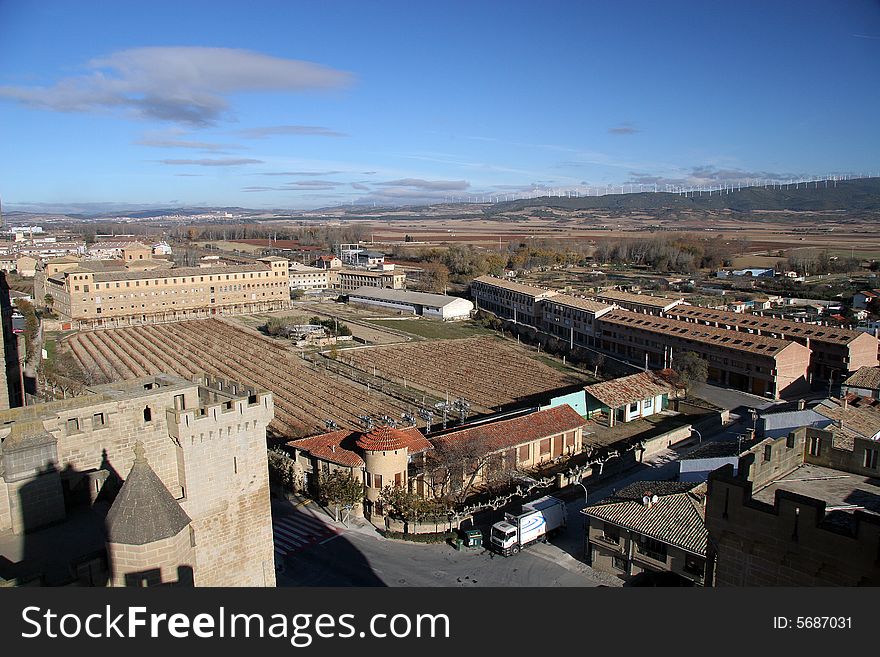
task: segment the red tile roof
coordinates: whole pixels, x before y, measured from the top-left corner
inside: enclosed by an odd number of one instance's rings
[[[431,445],[416,427],[400,429],[382,425],[374,428],[368,432],[360,435],[355,443],[360,449],[371,451],[391,451],[406,448],[412,453],[430,449]]]
[[[359,432],[348,430],[341,430],[315,436],[294,440],[287,443],[288,446],[304,451],[319,459],[348,467],[361,468],[365,465],[363,460],[354,448]]]
[[[359,452],[363,448],[361,444],[366,435],[361,432],[349,430],[341,430],[291,441],[287,445],[308,453],[316,458],[348,467],[362,468],[365,464]],[[391,439],[396,442],[379,443],[374,436],[368,450],[392,450],[406,447],[411,454],[431,449],[431,443],[414,427],[403,429],[391,429],[394,433]],[[378,427],[371,432],[389,427]],[[399,443],[398,447],[388,445]]]
[[[516,418],[494,422],[483,425],[451,432],[431,439],[437,448],[460,441],[466,441],[479,444],[486,453],[510,448],[564,432],[574,430],[585,425],[587,421],[570,406],[566,404],[561,406],[547,409]]]

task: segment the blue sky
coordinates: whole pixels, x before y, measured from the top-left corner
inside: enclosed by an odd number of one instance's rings
[[[0,0],[0,195],[6,208],[108,205],[238,205],[257,208],[307,208],[356,202],[403,203],[522,193],[538,189],[592,189],[610,184],[646,183],[698,185],[750,179],[880,171],[880,1],[662,2],[267,2],[68,2]]]

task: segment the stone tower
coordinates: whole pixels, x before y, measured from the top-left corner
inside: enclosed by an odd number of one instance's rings
[[[111,586],[151,586],[174,583],[182,585],[192,585],[195,562],[194,538],[189,517],[149,465],[142,442],[138,441],[134,446],[135,459],[130,471],[106,518],[107,544]]]

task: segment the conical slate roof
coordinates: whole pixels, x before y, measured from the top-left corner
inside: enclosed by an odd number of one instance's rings
[[[121,489],[113,503],[106,518],[107,538],[108,542],[131,545],[142,545],[176,535],[192,521],[180,506],[147,462],[142,444],[138,442],[135,446],[135,461]]]

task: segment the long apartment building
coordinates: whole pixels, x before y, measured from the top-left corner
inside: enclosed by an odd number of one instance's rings
[[[690,350],[708,362],[708,378],[710,382],[762,396],[776,398],[798,394],[806,388],[811,352],[807,347],[799,343],[757,334],[741,334],[723,329],[618,309],[604,315],[598,320],[599,348],[622,359],[655,368],[668,367],[677,353]]]
[[[576,346],[596,347],[596,320],[609,313],[613,310],[613,306],[597,301],[572,296],[565,294],[557,294],[550,297],[542,299],[540,303],[543,330],[568,341],[570,349]]]
[[[640,366],[655,369],[670,367],[675,354],[692,350],[708,362],[709,378],[711,382],[763,396],[775,398],[797,394],[807,386],[811,354],[810,348],[785,335],[787,339],[755,334],[740,335],[722,328],[698,325],[692,322],[678,321],[661,315],[679,307],[679,300],[617,292],[596,295],[599,300],[585,299],[489,276],[483,276],[472,281],[471,290],[477,308],[491,312],[500,317],[533,327],[567,341],[570,347],[581,346],[598,350]]]
[[[96,271],[86,267],[77,267],[48,275],[43,284],[44,294],[49,294],[54,298],[53,309],[66,321],[79,328],[111,327],[147,323],[175,321],[223,315],[280,310],[288,307],[290,302],[288,262],[285,258],[266,257],[252,263],[231,266],[174,268],[144,271]]]
[[[809,348],[811,352],[810,365],[810,378],[814,381],[842,380],[862,367],[873,367],[878,365],[878,339],[870,334],[838,327],[825,326],[751,314],[745,314],[688,305],[679,305],[663,312],[665,316],[675,319],[728,330],[776,338],[796,342]]]
[[[471,291],[477,310],[485,310],[505,319],[509,319],[515,322],[537,327],[541,324],[540,301],[558,295],[556,291],[548,290],[491,276],[481,276],[471,282]]]
[[[595,295],[596,299],[607,304],[612,304],[630,311],[658,315],[668,311],[684,302],[680,299],[673,299],[664,297],[631,293],[615,290],[607,290]]]

